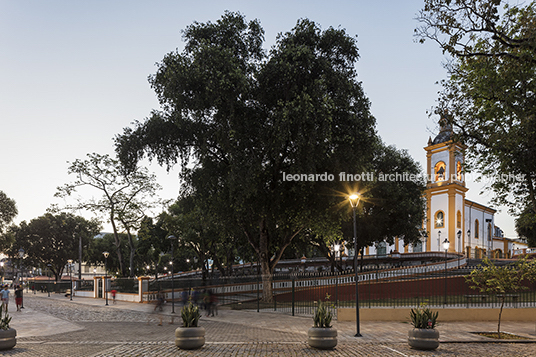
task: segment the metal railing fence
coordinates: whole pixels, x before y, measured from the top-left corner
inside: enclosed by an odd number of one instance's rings
[[[471,289],[465,278],[476,267],[458,266],[455,260],[448,264],[445,272],[445,263],[383,270],[370,270],[358,273],[360,308],[389,307],[417,307],[424,303],[432,307],[499,307],[504,297],[506,307],[515,308],[536,306],[536,283],[524,282],[525,290],[497,296],[480,293],[476,290]],[[263,290],[262,276],[258,275],[211,279],[175,279],[173,285],[175,302],[184,303],[190,298],[196,303],[203,305],[209,294],[216,294],[219,305],[226,305],[234,309],[269,309],[289,314],[312,315],[319,300],[329,301],[333,308],[344,307],[355,307],[355,275],[352,270],[339,273],[331,273],[277,274],[272,277],[272,302],[262,302]],[[165,292],[166,299],[171,299],[171,279],[167,277],[151,282],[149,291],[143,301],[156,300],[158,291]]]

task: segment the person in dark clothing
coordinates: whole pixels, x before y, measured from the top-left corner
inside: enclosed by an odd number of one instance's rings
[[[15,290],[15,300],[17,311],[23,311],[21,310],[23,295],[23,289],[21,285],[18,285]]]

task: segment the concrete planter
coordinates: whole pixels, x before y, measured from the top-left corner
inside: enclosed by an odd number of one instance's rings
[[[424,350],[434,350],[438,348],[439,344],[439,332],[434,329],[414,329],[408,331],[408,342],[409,346],[415,349]]]
[[[337,344],[337,330],[333,328],[317,328],[313,327],[308,330],[308,343],[311,347],[319,349],[333,349]]]
[[[175,345],[181,349],[189,350],[201,348],[205,342],[205,329],[202,327],[180,327],[175,330]]]
[[[0,350],[5,350],[12,349],[16,344],[16,330],[12,328],[11,328],[7,330],[1,330],[0,328]]]

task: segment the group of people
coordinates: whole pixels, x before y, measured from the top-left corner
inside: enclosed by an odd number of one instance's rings
[[[17,310],[18,311],[20,312],[23,307],[23,289],[22,285],[16,285],[14,287],[15,289],[14,293],[15,297],[15,301]],[[8,311],[9,297],[10,292],[9,290],[9,286],[4,284],[4,288],[1,292],[2,305],[3,304],[6,312]]]
[[[205,310],[207,316],[214,316],[215,313],[218,314],[218,296],[210,289],[204,289],[203,291],[195,290],[192,293],[192,302],[200,307]],[[181,298],[183,304],[185,305],[189,299],[187,291],[183,291]]]
[[[206,316],[214,316],[218,314],[218,310],[217,308],[218,302],[218,298],[216,294],[210,289],[204,289],[203,291],[197,290],[193,290],[191,293],[191,297],[188,290],[182,291],[181,296],[181,302],[183,306],[187,304],[190,300],[190,297],[193,304],[197,305],[206,312]],[[157,294],[156,304],[155,305],[153,311],[162,311],[165,303],[165,299],[163,293],[159,291]]]

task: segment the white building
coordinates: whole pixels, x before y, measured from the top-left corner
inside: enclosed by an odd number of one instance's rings
[[[455,252],[464,253],[467,257],[482,258],[486,256],[496,258],[510,257],[515,244],[518,249],[525,248],[522,242],[504,237],[502,230],[495,225],[494,217],[496,210],[482,204],[468,200],[465,196],[467,190],[464,171],[464,147],[452,140],[452,128],[444,123],[435,139],[429,139],[428,144],[424,149],[427,154],[427,160],[426,217],[423,227],[427,233],[423,238],[421,243],[414,246],[404,246],[403,237],[397,237],[394,244],[388,245],[384,243],[367,249],[365,254],[388,254],[394,251],[403,252],[443,251],[442,244],[446,239],[449,244],[448,252]]]

